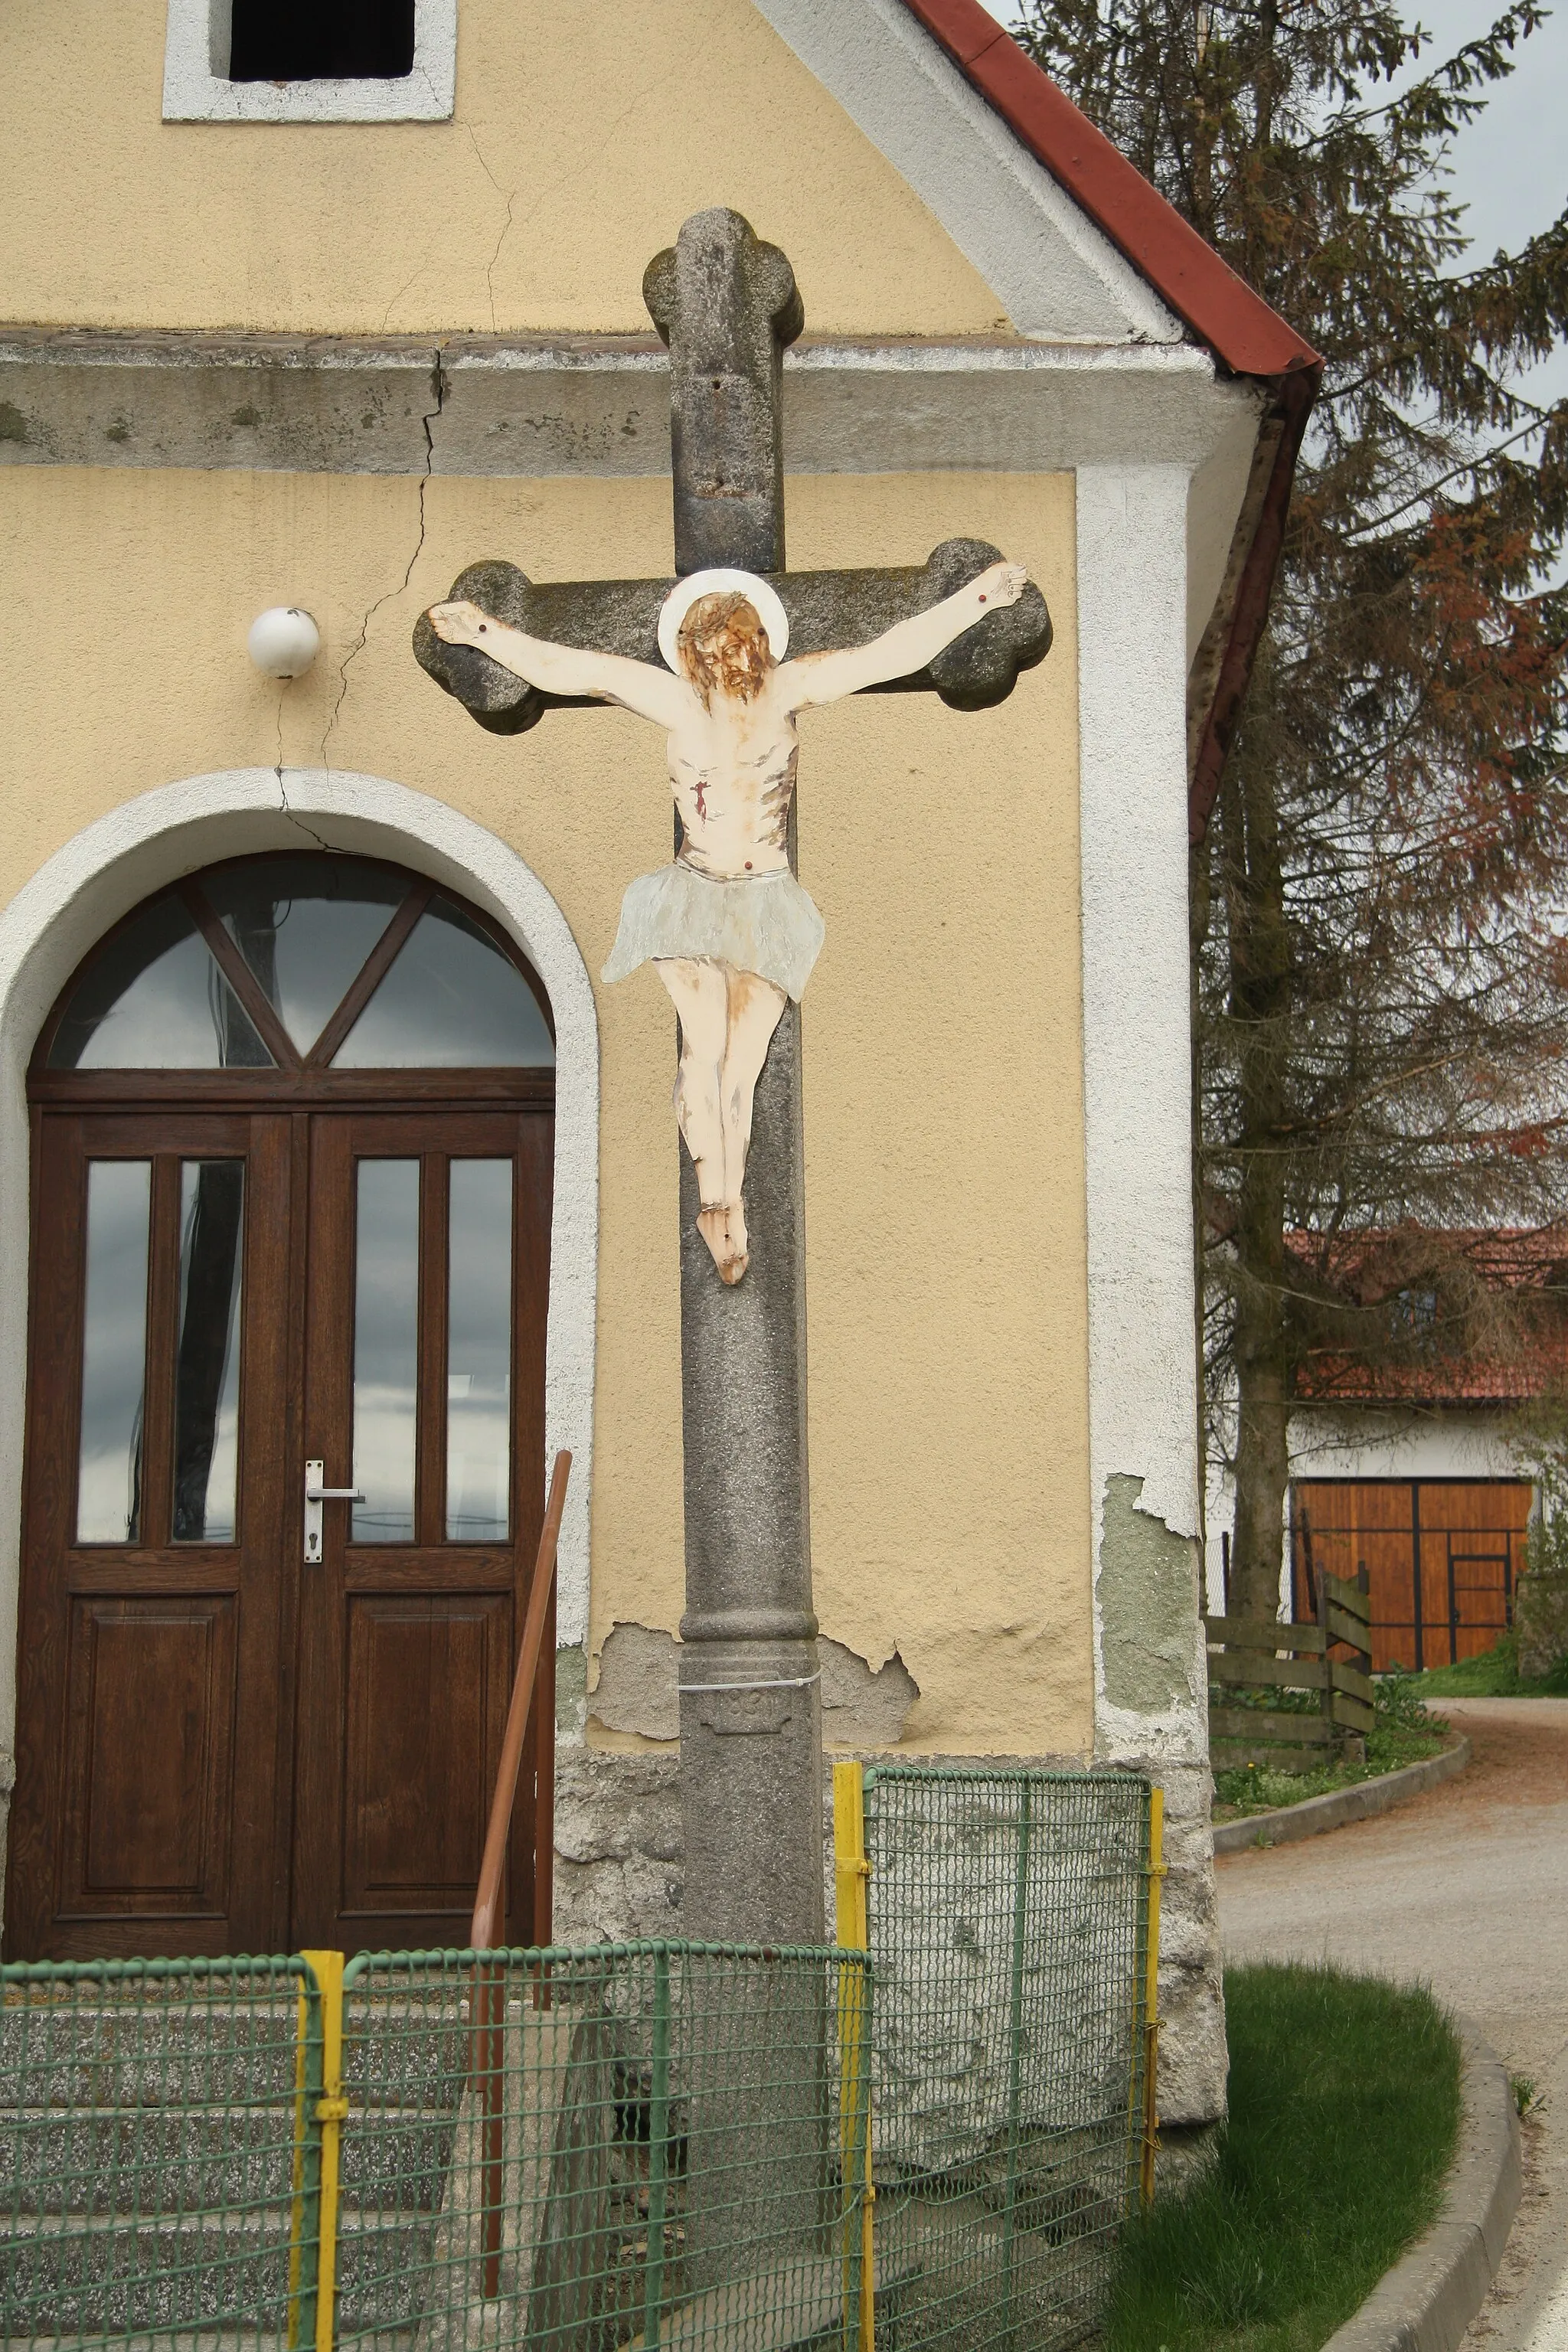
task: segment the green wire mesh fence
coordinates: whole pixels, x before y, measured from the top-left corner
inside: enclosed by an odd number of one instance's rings
[[[875,1996],[870,2027],[878,2274],[900,2281],[898,2352],[1061,2347],[1091,2331],[1098,2318],[1117,2229],[1138,2200],[1144,2125],[1152,1789],[1134,1776],[897,1766],[867,1768],[865,1831]]]
[[[612,2347],[698,2347],[722,2352],[840,2337],[858,2309],[867,2100],[862,2042],[847,2030],[865,2010],[868,1969],[861,1956],[816,1950],[775,1952],[658,1943],[553,1953],[364,1955],[345,1972],[344,2084],[354,2123],[345,2140],[344,2212],[338,2255],[338,2339],[342,2346],[526,2347],[536,2352],[609,2352]]]
[[[579,1951],[362,1955],[342,1969],[336,1954],[273,1961],[14,1967],[4,1970],[4,2126],[12,2138],[10,2231],[0,2254],[0,2334],[7,2343],[218,2347],[365,2346],[416,2352],[526,2345],[531,2352],[609,2352],[617,2346],[713,2352],[853,2340],[860,2298],[865,2184],[867,1961],[859,1954],[647,1944]],[[341,1997],[342,2095],[334,2074]]]
[[[781,2352],[808,2347],[848,2352],[1055,2352],[1093,2329],[1116,2229],[1139,2194],[1151,2020],[1150,1915],[1159,1794],[1133,1777],[876,1766],[854,1777],[838,1860],[859,1949],[765,1952],[672,1942],[552,1951],[295,1955],[292,1958],[18,1965],[0,1969],[0,2111],[10,2203],[0,2262],[0,2337],[6,2345],[169,2347],[180,2352]]]
[[[0,2130],[5,2136],[9,2206],[0,2253],[0,2336],[8,2342],[68,2345],[212,2339],[235,2347],[306,2345],[315,2338],[320,2207],[319,2146],[304,2117],[321,2095],[321,2001],[310,1970],[298,1958],[6,1965],[0,1976]]]

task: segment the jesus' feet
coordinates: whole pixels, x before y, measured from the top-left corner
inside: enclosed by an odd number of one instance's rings
[[[713,1258],[721,1280],[731,1287],[742,1280],[748,1265],[748,1240],[742,1206],[739,1202],[730,1205],[718,1204],[701,1209],[697,1221],[698,1228]]]

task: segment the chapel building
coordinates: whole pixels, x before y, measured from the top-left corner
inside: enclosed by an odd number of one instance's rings
[[[920,566],[943,541],[984,540],[1026,567],[1050,609],[1051,651],[990,709],[880,693],[803,716],[796,857],[826,935],[802,1011],[811,1549],[826,1744],[841,1752],[1137,1765],[1167,1791],[1162,2116],[1198,2129],[1224,2111],[1225,2046],[1210,1857],[1191,1192],[1187,879],[1262,620],[1316,362],[970,0],[410,0],[382,11],[228,0],[12,0],[0,104],[5,704],[0,840],[0,1748],[14,1757],[3,1945],[7,1958],[462,1944],[551,1455],[574,1455],[560,1555],[553,1924],[558,1937],[679,1930],[675,1685],[683,1569],[678,1154],[671,1005],[649,971],[603,982],[625,887],[670,855],[670,796],[657,734],[620,709],[555,709],[519,733],[481,730],[414,659],[414,624],[478,558],[507,559],[538,583],[672,572],[668,357],[643,299],[644,270],[705,207],[730,206],[789,257],[805,313],[783,370],[789,567]],[[321,649],[300,676],[269,677],[247,652],[253,622],[275,607],[309,612]],[[520,1815],[510,1933],[530,1937],[529,1820]]]

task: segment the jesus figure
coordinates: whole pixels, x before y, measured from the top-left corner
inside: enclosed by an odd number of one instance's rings
[[[789,623],[776,592],[761,576],[732,570],[708,570],[682,579],[662,605],[658,636],[668,667],[533,637],[461,601],[437,604],[427,617],[442,640],[476,648],[541,691],[611,701],[667,730],[668,772],[684,836],[674,862],[630,884],[604,980],[616,981],[650,961],[679,1011],[681,1045],[674,1108],[699,1180],[700,1233],[726,1285],[742,1280],[749,1254],[742,1195],[756,1084],[787,999],[799,1001],[824,940],[821,914],[790,869],[785,841],[798,756],[797,713],[918,671],[992,610],[1016,603],[1027,581],[1024,567],[999,562],[951,596],[863,645],[785,659]]]

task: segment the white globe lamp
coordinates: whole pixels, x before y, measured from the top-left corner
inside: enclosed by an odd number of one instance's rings
[[[310,669],[320,648],[320,631],[311,614],[304,609],[291,606],[268,608],[258,614],[250,626],[247,642],[250,658],[264,674],[278,680],[301,677]]]

